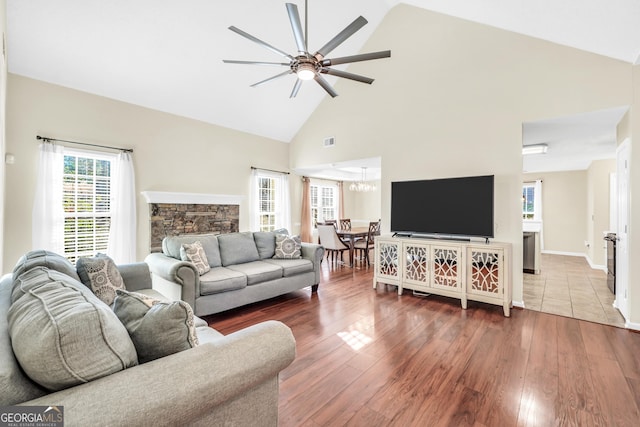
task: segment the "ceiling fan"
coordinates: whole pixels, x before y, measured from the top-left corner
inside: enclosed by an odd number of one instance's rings
[[[323,46],[314,55],[310,54],[307,47],[308,33],[307,1],[305,0],[305,28],[303,32],[297,5],[290,3],[285,3],[298,52],[295,56],[289,54],[245,32],[234,26],[229,26],[230,30],[250,40],[267,49],[288,59],[290,62],[267,62],[257,61],[223,60],[224,63],[278,66],[287,66],[288,70],[251,85],[252,88],[267,82],[292,74],[296,74],[297,78],[289,98],[295,98],[304,80],[314,80],[332,97],[339,95],[321,74],[327,74],[364,83],[371,84],[375,79],[331,68],[331,66],[390,57],[390,50],[326,59],[327,55],[361,28],[369,22],[361,15]]]

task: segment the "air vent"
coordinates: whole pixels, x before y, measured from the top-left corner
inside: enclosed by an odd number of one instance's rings
[[[328,137],[324,139],[323,144],[324,147],[331,147],[335,145],[335,137]]]

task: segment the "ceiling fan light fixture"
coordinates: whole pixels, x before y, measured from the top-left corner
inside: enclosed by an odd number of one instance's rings
[[[314,79],[315,75],[316,75],[315,70],[313,66],[309,64],[301,64],[298,68],[296,72],[297,76],[300,80],[304,80],[306,81]]]

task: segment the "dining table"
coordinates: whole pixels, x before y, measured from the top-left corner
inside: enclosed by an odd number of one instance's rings
[[[353,268],[354,262],[354,245],[356,240],[360,238],[366,238],[368,234],[369,230],[368,225],[363,227],[352,227],[351,229],[337,230],[337,234],[349,247],[349,266]]]

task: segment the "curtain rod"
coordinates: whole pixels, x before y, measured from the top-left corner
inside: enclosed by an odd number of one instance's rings
[[[251,169],[255,170],[259,170],[271,172],[283,174],[285,174],[289,175],[291,173],[287,172],[280,171],[268,169],[251,166]]]
[[[51,142],[53,141],[62,142],[80,145],[95,147],[121,151],[124,152],[133,152],[133,149],[115,147],[88,143],[72,141],[52,138],[44,137],[37,135],[36,138],[38,140],[42,140],[46,142]]]

